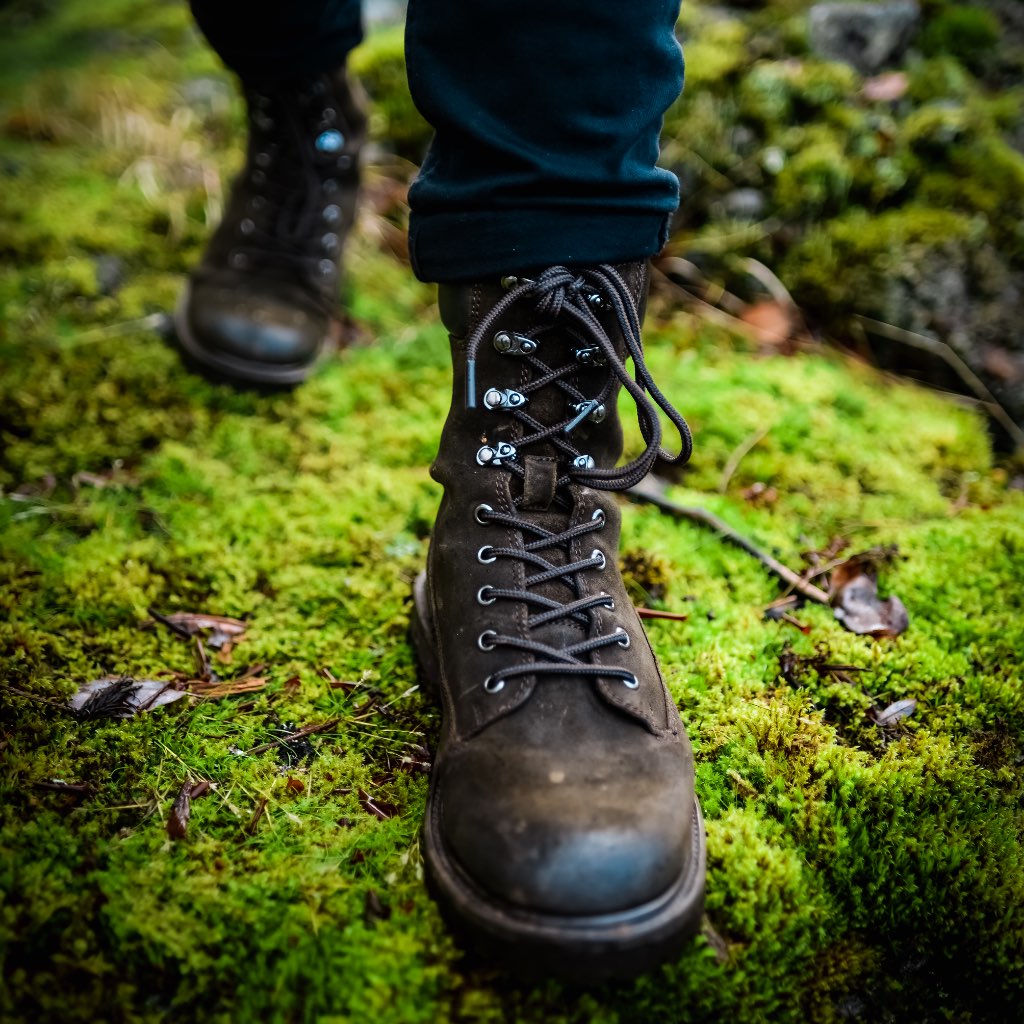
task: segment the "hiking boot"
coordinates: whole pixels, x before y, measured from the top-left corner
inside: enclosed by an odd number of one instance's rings
[[[174,319],[181,349],[200,369],[234,383],[291,386],[305,379],[322,356],[336,346],[340,334],[339,283],[343,245],[354,219],[359,177],[359,154],[365,135],[365,112],[356,88],[340,69],[305,81],[244,90],[248,109],[249,141],[245,166],[234,182],[225,213],[187,287]]]
[[[424,852],[429,881],[448,918],[504,964],[589,980],[637,974],[673,954],[699,926],[703,901],[705,850],[691,748],[617,567],[620,512],[611,492],[642,480],[658,457],[681,463],[690,455],[689,431],[646,370],[639,334],[647,287],[647,263],[577,270],[555,266],[535,276],[440,289],[441,314],[451,336],[456,392],[431,475],[445,487],[424,574],[416,581],[412,635],[426,685],[437,689],[443,712],[442,735],[434,764],[424,826]],[[618,468],[623,436],[615,404],[621,386],[634,398],[646,447],[640,457]],[[660,451],[659,408],[669,416],[683,441],[678,457]],[[624,366],[633,358],[636,381]]]

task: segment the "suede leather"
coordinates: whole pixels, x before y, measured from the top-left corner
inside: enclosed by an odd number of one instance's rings
[[[441,289],[441,313],[451,334],[454,375],[453,402],[432,474],[445,488],[428,558],[428,591],[440,669],[445,728],[435,762],[433,798],[439,802],[443,838],[455,860],[476,884],[504,902],[548,914],[593,915],[624,911],[659,897],[683,873],[692,854],[693,762],[689,743],[617,568],[620,513],[613,494],[572,483],[572,509],[543,501],[544,469],[527,488],[531,510],[512,506],[522,484],[505,468],[476,464],[480,445],[519,441],[523,429],[507,412],[465,408],[465,338],[503,293],[499,282]],[[528,570],[520,560],[481,561],[477,553],[488,545],[523,548],[522,532],[495,523],[479,524],[474,512],[480,503],[557,531],[604,513],[605,527],[572,540],[568,553],[545,548],[544,557],[559,565],[586,558],[596,549],[605,555],[605,569],[581,572],[584,593],[607,592],[615,607],[592,609],[590,623],[561,619],[528,631],[526,604],[504,600],[482,605],[477,597],[481,587],[521,589]],[[484,681],[535,656],[505,647],[482,651],[477,639],[488,629],[561,647],[619,627],[630,638],[629,648],[613,645],[590,653],[590,661],[631,670],[640,684],[632,690],[616,677],[511,676],[497,694],[486,691]],[[572,441],[602,467],[613,466],[621,453],[622,433],[612,395],[604,422],[581,424]],[[527,361],[498,354],[486,338],[477,357],[478,388],[515,388],[530,379]],[[564,394],[549,386],[531,398],[529,413],[545,424],[566,418]],[[541,356],[552,366],[567,361],[577,341],[561,332],[544,334]],[[640,307],[647,292],[645,264],[620,266]],[[529,333],[537,314],[517,308],[496,328]],[[583,394],[594,394],[607,370],[581,367],[576,381]],[[569,588],[554,580],[535,589],[564,602]],[[552,446],[536,444],[522,454],[539,460],[555,458]]]

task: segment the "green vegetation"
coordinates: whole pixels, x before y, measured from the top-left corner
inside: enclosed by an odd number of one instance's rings
[[[418,769],[436,735],[438,713],[419,692],[406,634],[410,583],[422,563],[439,491],[427,474],[450,389],[446,338],[433,313],[432,292],[378,245],[377,208],[368,208],[349,257],[349,303],[358,342],[292,395],[239,393],[188,374],[159,332],[215,215],[240,146],[238,104],[176,2],[20,3],[5,18],[36,12],[0,42],[0,951],[4,1021],[605,1021],[1009,1020],[1024,994],[1024,695],[1024,500],[1018,466],[994,458],[979,414],[827,351],[767,357],[675,307],[671,293],[655,288],[647,333],[651,368],[693,423],[699,451],[673,495],[708,508],[794,568],[839,536],[854,550],[897,543],[900,555],[880,581],[907,604],[912,626],[901,638],[880,642],[843,631],[827,608],[807,605],[788,623],[763,616],[780,589],[755,560],[702,528],[637,505],[626,510],[623,561],[637,602],[689,614],[688,622],[653,621],[648,629],[695,746],[710,852],[707,927],[678,961],[635,983],[580,992],[552,982],[520,985],[493,966],[462,959],[423,886],[418,831],[428,778]],[[814,65],[779,76],[724,60],[720,73],[746,85],[695,93],[687,110],[729,139],[718,113],[756,102],[768,124],[777,109],[817,110],[815,124],[772,127],[773,144],[801,150],[790,188],[816,188],[827,220],[801,227],[783,272],[823,305],[875,292],[903,259],[914,273],[1006,250],[980,204],[909,202],[876,215],[835,205],[861,188],[858,142],[846,143],[848,73]],[[193,646],[149,621],[148,608],[236,615],[250,623],[245,638],[213,668],[227,680],[258,664],[265,689],[222,699],[189,699],[127,721],[76,721],[63,706],[82,683],[109,674],[192,673]],[[941,93],[975,96],[972,73],[937,56],[913,72],[918,116]],[[186,838],[168,837],[172,801],[188,778],[217,784],[194,802]],[[990,96],[963,122],[982,146],[1001,115]],[[297,727],[337,721],[299,748],[255,750]],[[872,714],[905,697],[919,702],[912,716],[882,728]],[[377,131],[394,131],[403,99],[378,107]],[[740,447],[750,447],[720,491],[724,470]],[[956,159],[982,160],[972,143]]]

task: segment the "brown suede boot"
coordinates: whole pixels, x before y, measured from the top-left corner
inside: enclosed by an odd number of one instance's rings
[[[186,356],[201,370],[235,383],[278,386],[296,384],[307,377],[318,360],[336,345],[339,332],[339,282],[342,248],[354,218],[359,178],[359,155],[365,135],[366,119],[359,93],[341,69],[303,82],[246,89],[250,133],[245,167],[235,180],[225,214],[190,281],[175,316],[177,339]]]
[[[676,462],[689,457],[689,430],[649,378],[638,336],[647,286],[646,263],[578,270],[554,267],[534,277],[440,289],[441,315],[450,332],[455,373],[454,398],[432,474],[445,488],[424,575],[416,582],[413,636],[426,683],[438,690],[444,718],[424,823],[424,853],[430,880],[444,912],[468,933],[475,948],[490,948],[499,961],[590,980],[639,973],[671,955],[699,926],[703,902],[705,847],[690,745],[616,565],[620,512],[609,491],[628,487],[647,474],[659,452],[661,432],[655,405],[669,414],[684,444]],[[615,401],[621,385],[633,396],[647,447],[639,459],[616,469],[623,443]],[[623,365],[631,355],[639,384]]]

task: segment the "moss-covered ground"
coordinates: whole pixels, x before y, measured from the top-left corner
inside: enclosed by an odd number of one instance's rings
[[[649,631],[695,746],[710,851],[705,931],[677,961],[634,983],[578,991],[554,982],[519,984],[496,965],[463,960],[424,888],[418,834],[438,713],[420,693],[406,636],[410,583],[422,563],[438,491],[427,474],[450,386],[445,342],[431,296],[393,256],[395,231],[380,211],[388,180],[380,166],[369,168],[371,208],[350,251],[348,291],[355,344],[292,395],[245,395],[187,373],[160,332],[238,161],[241,113],[225,77],[189,27],[184,5],[135,0],[14,5],[0,44],[0,936],[3,1021],[695,1021],[1011,1021],[1024,993],[1024,707],[1020,653],[1024,645],[1024,499],[1014,465],[993,459],[984,421],[959,405],[823,351],[763,357],[724,331],[676,310],[669,292],[655,291],[648,331],[651,367],[693,423],[699,451],[673,495],[708,508],[796,569],[840,537],[854,550],[895,543],[900,553],[881,581],[907,605],[912,625],[901,638],[879,641],[846,633],[823,606],[797,609],[794,622],[764,618],[780,587],[754,560],[703,529],[636,505],[626,510],[624,558],[638,601],[689,614],[687,622],[652,621]],[[244,639],[213,667],[226,680],[257,664],[265,689],[222,699],[189,699],[126,721],[76,721],[63,707],[80,684],[107,674],[193,673],[193,648],[168,629],[147,627],[150,608],[234,615],[250,623]],[[189,778],[216,784],[194,803],[186,838],[170,839],[166,826],[174,797]],[[299,727],[335,722],[300,745],[248,753]],[[913,715],[883,729],[872,714],[905,697],[918,701]]]

